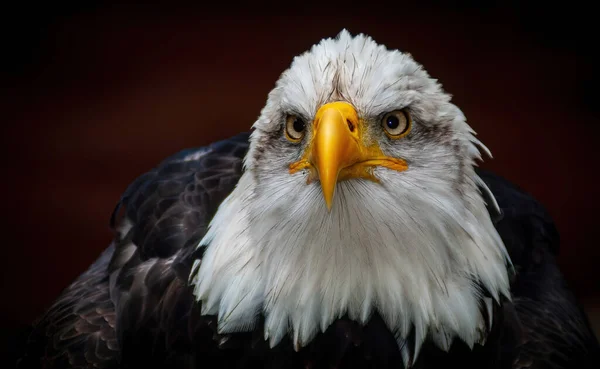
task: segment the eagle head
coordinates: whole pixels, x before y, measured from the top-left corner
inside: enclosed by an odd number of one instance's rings
[[[366,35],[351,36],[345,29],[336,38],[323,40],[295,59],[277,82],[255,124],[244,165],[245,171],[236,187],[220,207],[199,247],[207,247],[202,260],[195,263],[192,275],[195,296],[202,305],[202,313],[217,315],[219,333],[253,330],[261,316],[264,320],[264,336],[274,346],[288,333],[298,348],[307,344],[319,331],[323,331],[337,318],[346,316],[365,325],[373,314],[379,314],[401,345],[412,330],[415,338],[411,353],[415,356],[427,336],[446,351],[456,336],[471,346],[485,340],[486,315],[482,308],[509,296],[508,255],[490,217],[481,191],[488,191],[473,167],[487,149],[476,139],[463,114],[437,82],[408,54],[385,48]]]

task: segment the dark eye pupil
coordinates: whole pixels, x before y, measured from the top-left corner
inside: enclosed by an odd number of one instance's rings
[[[393,115],[391,115],[387,117],[386,122],[387,127],[391,129],[397,129],[400,123],[399,119],[395,116]]]
[[[297,132],[301,132],[304,130],[305,126],[305,122],[299,119],[295,119],[293,123],[293,129]]]

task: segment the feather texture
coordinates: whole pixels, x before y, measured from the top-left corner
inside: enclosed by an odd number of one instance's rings
[[[597,368],[600,349],[583,312],[565,284],[555,261],[559,235],[547,213],[532,197],[501,178],[474,168],[482,153],[489,154],[445,91],[408,54],[388,50],[363,34],[352,38],[345,30],[337,38],[325,40],[295,60],[271,92],[251,135],[245,133],[202,148],[186,150],[166,159],[154,169],[136,179],[124,193],[110,221],[116,232],[114,241],[96,262],[67,288],[34,327],[19,367],[68,368],[210,368],[436,368],[456,365],[465,368]],[[310,141],[310,131],[300,143],[291,144],[283,135],[285,116],[293,113],[310,122],[321,104],[341,100],[349,102],[357,109],[367,142],[379,146],[384,155],[406,159],[409,169],[401,173],[377,167],[372,174],[379,182],[356,180],[339,183],[331,213],[326,210],[318,183],[307,184],[307,172],[289,173],[289,164],[299,159]],[[382,133],[379,115],[403,108],[413,117],[413,129],[404,139],[392,141]]]
[[[203,313],[219,315],[219,331],[225,333],[253,329],[261,315],[265,315],[265,335],[273,346],[290,334],[299,348],[339,317],[346,315],[365,324],[373,313],[379,313],[402,347],[413,328],[418,336],[413,351],[418,352],[424,337],[430,335],[445,348],[457,337],[472,346],[485,340],[485,318],[481,311],[480,285],[486,289],[496,303],[509,298],[509,257],[486,209],[486,200],[497,206],[474,170],[475,161],[481,157],[477,147],[489,152],[475,137],[464,116],[438,84],[409,55],[386,48],[365,35],[352,36],[344,30],[335,39],[325,39],[295,60],[282,75],[254,126],[244,172],[236,188],[220,207],[199,247],[207,247],[203,262],[195,264],[194,293],[203,304]],[[324,205],[320,182],[310,180],[308,170],[289,174],[289,165],[302,157],[311,144],[312,128],[307,130],[301,143],[290,143],[282,132],[287,114],[300,115],[307,122],[315,122],[317,107],[339,100],[351,103],[360,118],[360,140],[365,147],[376,146],[388,157],[400,158],[408,162],[408,169],[400,172],[381,166],[373,168],[371,174],[377,181],[358,179],[338,183],[331,211]],[[390,140],[383,131],[380,118],[387,112],[405,108],[413,122],[410,134],[399,140]]]
[[[185,283],[193,260],[202,254],[193,255],[193,250],[203,235],[191,233],[189,238],[174,234],[159,242],[148,235],[158,234],[159,218],[181,223],[187,218],[174,210],[190,208],[201,214],[191,219],[208,219],[211,215],[203,203],[190,204],[188,197],[178,195],[168,208],[160,207],[163,192],[158,185],[180,180],[182,189],[203,179],[205,170],[213,178],[211,187],[206,183],[199,187],[212,191],[213,196],[225,197],[241,174],[242,157],[248,147],[248,135],[244,134],[224,143],[213,145],[210,153],[186,165],[178,163],[179,158],[189,155],[189,151],[166,160],[154,170],[142,176],[128,189],[121,202],[130,218],[116,235],[117,243],[106,250],[92,266],[64,291],[49,310],[36,324],[30,336],[26,355],[20,360],[20,368],[113,368],[142,365],[153,367],[185,368],[206,367],[210,361],[220,368],[325,368],[335,364],[339,368],[382,368],[403,367],[405,361],[393,334],[376,313],[364,326],[342,316],[299,352],[294,351],[291,340],[285,339],[273,349],[263,340],[261,321],[253,332],[223,335],[216,332],[216,316],[202,316],[193,302],[192,290]],[[528,195],[504,180],[488,172],[477,172],[495,196],[504,217],[495,224],[516,266],[517,274],[512,285],[514,308],[508,309],[493,305],[494,313],[486,316],[493,320],[484,346],[475,345],[472,352],[458,340],[444,351],[426,337],[413,368],[430,368],[453,365],[469,368],[595,368],[597,364],[598,343],[575,299],[568,291],[553,259],[558,247],[558,236],[551,220],[543,208]],[[136,295],[131,284],[120,282],[116,287],[123,296],[129,287],[129,298],[119,306],[110,299],[110,270],[136,276],[141,264],[152,263],[145,272],[144,293]],[[147,245],[160,245],[159,253],[169,256],[137,259]],[[227,163],[221,166],[221,175],[215,175],[209,163]],[[144,224],[142,232],[135,221],[147,218],[145,214],[155,214]],[[130,241],[137,230],[140,241],[139,245]],[[220,183],[232,183],[218,191],[216,186]],[[409,339],[405,352],[410,353],[412,343]],[[117,341],[118,324],[123,338]],[[206,229],[207,224],[193,224]],[[207,147],[196,151],[206,153]]]

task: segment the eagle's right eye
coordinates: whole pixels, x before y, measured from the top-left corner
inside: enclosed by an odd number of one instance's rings
[[[305,134],[306,124],[302,119],[298,117],[293,115],[289,115],[286,119],[285,135],[288,140],[292,142],[299,142],[303,138]]]

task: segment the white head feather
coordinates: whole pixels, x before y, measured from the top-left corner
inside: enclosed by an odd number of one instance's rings
[[[218,315],[218,329],[223,333],[254,329],[260,315],[265,316],[265,337],[274,346],[289,332],[298,348],[305,345],[321,330],[325,330],[335,319],[346,315],[365,324],[374,312],[379,313],[401,344],[413,328],[415,336],[414,358],[427,335],[445,350],[456,336],[471,346],[485,339],[485,320],[480,308],[482,299],[481,285],[497,300],[509,294],[506,250],[492,223],[479,188],[487,189],[474,170],[475,161],[481,158],[478,147],[488,151],[474,136],[463,115],[441,88],[408,54],[389,50],[363,35],[352,37],[345,29],[334,39],[325,39],[294,60],[290,68],[283,73],[255,124],[242,178],[236,188],[220,207],[200,245],[208,245],[202,261],[195,263],[191,276],[195,294],[202,305],[202,313]],[[306,147],[286,141],[283,134],[286,114],[298,114],[310,122],[321,105],[336,100],[349,101],[368,124],[368,134],[377,140],[385,155],[406,159],[410,168],[402,173],[378,166],[374,172],[380,183],[359,179],[339,182],[331,211],[327,210],[318,181],[307,185],[306,172],[289,173],[289,164],[298,160]],[[414,122],[412,131],[407,137],[391,142],[383,133],[378,117],[387,112],[404,108],[409,109]]]

